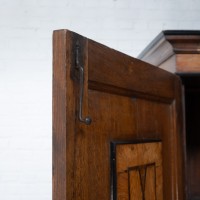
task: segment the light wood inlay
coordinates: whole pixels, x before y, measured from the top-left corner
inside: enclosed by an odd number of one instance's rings
[[[117,195],[117,200],[121,199],[126,200],[163,200],[163,191],[162,162],[162,142],[153,142],[151,143],[126,144],[120,144],[116,145],[116,171],[117,181],[116,185]]]

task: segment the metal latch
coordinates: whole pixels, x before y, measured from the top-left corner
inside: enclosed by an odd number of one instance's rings
[[[82,115],[83,100],[84,90],[84,69],[82,65],[80,64],[79,59],[79,52],[80,47],[78,41],[76,44],[76,51],[75,66],[76,68],[79,72],[79,85],[80,89],[79,90],[79,111],[78,115],[79,121],[85,123],[86,125],[90,125],[92,121],[90,117],[88,116],[85,117],[85,119]]]

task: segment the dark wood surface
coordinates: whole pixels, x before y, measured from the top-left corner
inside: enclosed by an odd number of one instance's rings
[[[53,200],[108,200],[113,198],[113,187],[111,179],[111,156],[110,147],[112,142],[119,142],[123,141],[127,142],[153,140],[160,140],[162,145],[162,167],[163,171],[162,175],[163,185],[157,184],[161,189],[163,198],[157,195],[157,199],[172,200],[185,200],[184,175],[184,158],[182,145],[184,142],[184,136],[182,116],[181,87],[180,81],[178,77],[172,74],[116,51],[72,32],[65,30],[54,31],[53,42],[53,156]],[[87,125],[79,121],[78,117],[79,107],[79,97],[80,93],[78,76],[75,67],[75,47],[78,41],[80,45],[80,62],[84,67],[84,74],[83,116],[89,115],[92,119],[91,125]],[[143,156],[138,150],[138,159]]]
[[[187,175],[188,199],[194,200],[199,199],[200,199],[200,189],[199,185],[200,177],[200,134],[199,136],[200,128],[199,114],[200,110],[200,74],[182,74],[184,75],[180,75],[182,80],[185,87],[185,96],[186,124],[186,128],[187,136],[186,134],[187,148]]]

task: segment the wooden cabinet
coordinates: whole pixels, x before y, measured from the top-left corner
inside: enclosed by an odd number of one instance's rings
[[[185,111],[186,140],[185,150],[186,154],[186,171],[187,179],[186,177],[187,195],[187,199],[191,200],[195,200],[200,199],[200,133],[200,119],[199,115],[200,111],[200,31],[163,31],[151,42],[139,56],[139,60],[140,59],[147,62],[159,67],[167,70],[176,74],[181,78],[184,89]]]
[[[185,138],[183,129],[182,96],[181,83],[178,77],[173,74],[131,57],[67,30],[54,31],[53,40],[53,200],[151,200],[185,200],[184,157],[184,151],[183,146]]]

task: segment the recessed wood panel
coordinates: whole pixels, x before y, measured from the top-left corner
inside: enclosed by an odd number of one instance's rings
[[[88,94],[88,111],[93,120],[91,125],[84,128],[87,129],[76,136],[81,139],[76,141],[79,147],[76,151],[83,155],[84,151],[87,154],[83,157],[87,159],[88,166],[92,175],[97,169],[101,171],[101,175],[93,176],[89,174],[89,178],[92,183],[91,189],[97,187],[103,189],[105,186],[104,193],[99,194],[103,198],[106,193],[109,194],[109,187],[110,181],[105,178],[109,176],[110,171],[109,164],[110,151],[109,146],[109,141],[123,141],[127,140],[131,141],[135,140],[156,139],[163,140],[163,144],[165,148],[163,155],[165,166],[164,170],[167,172],[164,176],[166,184],[170,184],[172,180],[169,174],[173,171],[172,166],[171,159],[173,156],[172,151],[173,153],[174,146],[171,140],[173,125],[170,120],[173,116],[172,109],[170,104],[143,99],[133,98],[121,95],[111,94],[107,92],[103,92],[89,89]],[[88,149],[82,149],[83,145],[83,141],[85,141]],[[83,170],[79,168],[83,177],[86,175]],[[121,174],[120,178],[124,179],[127,174]],[[85,159],[80,158],[78,160],[85,163]],[[124,191],[123,195],[128,195]],[[168,193],[167,189],[164,193]],[[86,181],[86,178],[81,179]],[[125,190],[128,190],[123,186]]]

